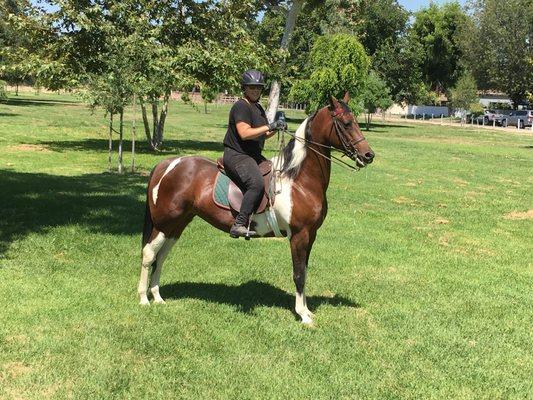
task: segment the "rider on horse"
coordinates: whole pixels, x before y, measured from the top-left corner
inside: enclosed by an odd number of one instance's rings
[[[264,110],[259,102],[265,84],[263,74],[256,70],[248,70],[243,74],[241,84],[244,96],[235,103],[230,110],[228,128],[224,140],[224,155],[223,160],[225,170],[230,179],[236,183],[243,193],[242,205],[233,225],[230,230],[231,237],[235,238],[248,235],[255,235],[254,231],[248,231],[249,219],[260,203],[264,190],[263,178],[258,166],[265,159],[261,153],[264,146],[265,139],[272,137],[277,130],[287,128],[284,120],[277,120],[269,124]]]

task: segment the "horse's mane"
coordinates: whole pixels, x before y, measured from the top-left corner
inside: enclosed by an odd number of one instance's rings
[[[293,138],[288,143],[283,150],[282,159],[282,165],[281,171],[283,175],[291,179],[294,179],[298,173],[306,154],[306,147],[302,140],[297,140]],[[316,114],[316,112],[310,117],[306,118],[298,128],[295,134],[296,138],[311,140],[310,123]]]

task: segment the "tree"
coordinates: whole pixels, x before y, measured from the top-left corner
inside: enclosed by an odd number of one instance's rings
[[[415,20],[409,31],[409,40],[416,43],[420,43],[422,51],[421,68],[423,81],[428,89],[439,93],[443,93],[455,84],[463,71],[460,61],[462,57],[462,51],[458,42],[458,31],[461,26],[467,23],[468,17],[457,2],[444,4],[440,6],[432,2],[428,8],[419,11],[414,14]]]
[[[213,88],[206,85],[202,85],[200,89],[200,94],[202,98],[202,100],[204,104],[204,112],[206,115],[208,111],[207,108],[207,104],[212,103],[217,97],[219,93],[219,91],[217,88]]]
[[[253,40],[245,29],[247,25],[241,18],[248,15],[254,0],[244,1],[230,0],[222,2],[211,0],[200,1],[194,0],[132,0],[99,2],[75,0],[60,0],[61,9],[52,13],[51,22],[62,32],[52,61],[56,63],[52,70],[56,71],[67,68],[74,72],[70,75],[83,77],[106,72],[106,61],[96,55],[113,53],[115,40],[120,40],[124,48],[123,54],[129,61],[131,68],[129,79],[140,103],[146,137],[152,149],[159,149],[163,142],[164,130],[172,90],[188,91],[197,84],[223,89],[234,88],[243,69],[260,65],[263,47]],[[49,75],[57,77],[55,72]]]
[[[273,56],[278,58],[279,73],[275,74],[275,79],[279,84],[273,85],[271,92],[271,97],[279,90],[279,97],[286,98],[291,89],[292,82],[306,78],[307,70],[306,63],[312,45],[318,36],[342,33],[356,35],[360,39],[368,54],[372,55],[380,44],[388,39],[394,41],[404,31],[409,13],[400,6],[396,0],[337,0],[311,1],[304,1],[298,16],[298,22],[294,27],[287,47],[278,55]],[[289,23],[287,8],[282,7],[268,7],[259,25],[257,31],[260,40],[273,50],[278,48],[279,44],[287,30]],[[277,103],[269,100],[269,109],[273,110]]]
[[[40,16],[39,10],[26,0],[9,0],[0,3],[0,74],[8,83],[17,87],[16,94],[18,94],[18,85],[24,82],[32,82],[35,78],[35,70],[41,63],[39,56],[41,50],[52,36],[52,32]]]
[[[419,43],[411,41],[407,36],[403,36],[396,41],[388,40],[380,46],[373,58],[373,68],[377,73],[386,83],[395,102],[402,103],[414,104],[424,100],[427,96],[428,90],[423,82],[421,65],[423,56],[422,53],[422,48]]]
[[[383,112],[391,106],[393,102],[385,82],[373,71],[368,74],[362,96],[363,105],[365,109],[366,130],[369,130],[372,118],[372,114],[376,112],[378,108]]]
[[[356,32],[369,55],[373,55],[383,43],[389,40],[395,42],[404,32],[406,28],[409,15],[408,11],[398,4],[398,0],[363,0],[355,2],[358,4],[356,12],[349,14],[352,18],[358,20],[356,24]]]
[[[472,19],[470,23],[465,25],[461,31],[460,41],[465,57],[465,63],[472,71],[480,88],[485,89],[496,89],[508,94],[516,108],[526,96],[526,92],[533,87],[533,2],[526,0],[473,0],[468,4]]]
[[[330,95],[341,98],[347,90],[352,96],[350,104],[353,111],[357,113],[360,109],[361,92],[367,75],[370,62],[369,58],[366,54],[362,45],[355,36],[346,34],[320,36],[316,41],[310,54],[309,61],[310,78],[296,82],[291,90],[291,98],[296,101],[308,102],[308,109],[316,109],[326,104]]]
[[[459,78],[455,87],[450,90],[451,103],[452,107],[458,110],[469,110],[472,104],[478,102],[477,92],[477,88],[475,80],[471,73],[465,72],[463,76]]]

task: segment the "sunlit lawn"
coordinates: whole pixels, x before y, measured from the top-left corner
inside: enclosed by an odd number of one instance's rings
[[[366,135],[377,155],[374,165],[355,174],[334,166],[328,197],[330,210],[311,254],[307,291],[311,310],[317,315],[314,329],[301,326],[292,312],[294,291],[288,241],[276,239],[237,241],[195,219],[170,254],[162,275],[163,306],[139,307],[136,290],[140,265],[140,243],[147,173],[159,160],[178,154],[201,154],[213,159],[221,154],[229,106],[210,106],[208,115],[182,104],[173,103],[168,117],[165,153],[156,155],[148,151],[138,117],[137,172],[123,176],[107,172],[107,122],[100,110],[93,114],[73,96],[27,94],[0,106],[0,332],[0,399],[142,399],[428,399],[520,399],[533,397],[533,259],[533,133],[515,133],[411,124],[376,125]],[[130,166],[131,117],[127,120],[125,163]],[[305,115],[291,112],[290,127],[293,131]],[[275,138],[268,143],[266,155],[274,155],[278,145]]]

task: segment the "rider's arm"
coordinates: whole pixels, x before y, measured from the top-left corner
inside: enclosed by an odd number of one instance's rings
[[[272,137],[275,131],[268,133],[269,131],[268,125],[261,126],[256,128],[252,128],[247,122],[239,121],[236,125],[237,131],[242,140],[248,140],[255,139],[267,133],[265,136],[267,138]]]

